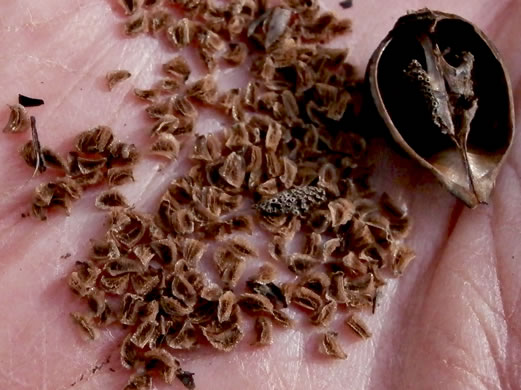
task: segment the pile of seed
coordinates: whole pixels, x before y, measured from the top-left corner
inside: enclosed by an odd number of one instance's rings
[[[147,33],[167,39],[174,48],[195,47],[209,72],[198,80],[190,80],[191,68],[179,54],[162,66],[166,76],[150,89],[134,89],[136,96],[149,103],[145,110],[153,120],[151,152],[173,160],[188,137],[194,137],[190,171],[172,181],[153,216],[129,208],[125,197],[113,188],[102,192],[95,201],[99,208],[109,210],[108,229],[104,238],[94,243],[88,261],[78,262],[68,281],[72,289],[88,303],[88,312],[71,314],[88,336],[94,340],[99,329],[117,323],[128,331],[121,347],[121,364],[134,372],[125,389],[151,389],[153,377],[159,376],[168,384],[177,377],[189,390],[195,387],[192,373],[182,370],[174,350],[189,350],[206,343],[221,351],[232,351],[245,336],[244,317],[252,317],[257,346],[271,345],[273,326],[285,328],[295,326],[293,310],[297,309],[308,316],[310,322],[322,328],[319,351],[334,358],[347,358],[335,332],[328,329],[333,320],[343,315],[346,326],[364,339],[371,333],[357,313],[363,310],[374,312],[379,287],[385,284],[384,275],[400,275],[415,255],[403,242],[411,227],[405,208],[397,205],[385,194],[377,196],[367,181],[371,173],[364,139],[358,134],[361,87],[350,64],[346,63],[347,50],[328,48],[322,45],[351,29],[349,20],[339,20],[330,12],[320,12],[317,1],[283,0],[277,7],[269,7],[263,0],[234,0],[218,6],[207,0],[120,0],[128,19],[123,26],[128,35]],[[134,146],[116,142],[109,128],[99,127],[79,135],[74,152],[61,164],[65,177],[38,187],[33,202],[33,213],[43,219],[48,208],[57,205],[70,208],[66,198],[77,199],[80,187],[107,180],[110,186],[132,177],[131,168],[138,156]],[[193,135],[200,106],[211,107],[226,114],[232,123],[223,134]],[[245,87],[220,92],[213,74],[218,68],[250,65],[251,82]],[[255,229],[262,229],[269,238],[267,248],[257,248],[249,239]],[[110,90],[131,75],[122,70],[106,74]],[[249,262],[263,262],[254,276],[246,279],[243,274]],[[29,142],[23,155],[31,165],[31,146]],[[298,245],[297,235],[304,237],[304,244]]]

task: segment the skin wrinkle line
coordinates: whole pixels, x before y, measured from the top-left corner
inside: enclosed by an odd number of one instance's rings
[[[44,27],[50,23],[55,22],[56,20],[66,16],[68,16],[74,13],[77,14],[82,11],[87,7],[92,7],[96,4],[93,2],[88,5],[80,5],[76,0],[76,7],[74,7],[68,11],[63,11],[57,15],[45,20],[34,22],[33,14],[28,6],[27,11],[30,19],[29,23],[22,24],[20,27],[16,28],[13,32],[18,32],[23,29],[28,29],[31,34],[35,29],[43,26]],[[11,26],[6,26],[8,30]]]
[[[503,289],[499,286],[501,286],[500,276],[498,272],[499,268],[499,260],[500,256],[496,238],[496,231],[493,226],[501,226],[497,221],[497,216],[498,214],[495,209],[495,206],[491,206],[493,207],[491,215],[489,215],[490,233],[492,237],[492,241],[494,248],[495,257],[496,275],[502,308],[503,311],[504,325],[506,333],[506,342],[504,346],[505,362],[501,366],[503,373],[508,373],[508,366],[510,351],[508,347],[509,341],[511,337],[511,332],[509,324],[507,320],[506,312],[505,307],[505,301]],[[500,383],[503,387],[503,376],[499,376]],[[510,381],[508,379],[504,379],[509,382],[508,383],[509,388],[512,388]],[[514,168],[514,173],[518,174],[517,173]],[[505,376],[508,378],[508,375]],[[497,203],[493,203],[494,205]],[[519,289],[518,292],[519,295]]]
[[[56,101],[57,102],[51,109],[47,114],[47,118],[52,118],[57,110],[66,100],[66,96],[68,96],[75,88],[77,86],[90,76],[90,72],[95,65],[97,65],[100,60],[105,57],[105,54],[112,49],[113,49],[113,45],[109,45],[105,50],[98,52],[98,55],[93,58],[93,61],[85,65],[85,73],[65,91],[61,95],[61,99]]]
[[[499,382],[500,389],[506,389],[503,384],[500,373],[500,367],[502,368],[503,366],[494,355],[493,350],[496,349],[501,349],[500,345],[497,346],[497,348],[494,348],[490,337],[490,332],[487,331],[487,327],[485,326],[481,317],[470,302],[471,301],[467,300],[468,305],[467,305],[470,309],[473,315],[477,320],[481,329],[483,334],[485,335],[485,339],[488,346],[488,354],[493,362],[495,367],[495,371],[496,375],[495,382]]]
[[[449,363],[446,357],[448,354],[445,350],[444,354],[438,347],[433,352],[436,356],[438,361],[442,362],[450,368],[455,368],[468,374],[473,377],[476,377],[482,384],[484,381],[478,373],[472,373],[467,369],[461,366],[456,364],[452,361]],[[465,350],[465,348],[458,346],[451,341],[445,331],[436,328],[432,328],[431,331],[437,331],[438,334],[446,339],[445,343],[447,347],[456,352],[460,351],[465,356],[469,355],[469,352]],[[450,359],[453,360],[463,360],[461,359]]]
[[[422,295],[425,297],[432,295],[428,292],[432,290],[436,272],[441,265],[447,247],[450,240],[449,231],[449,221],[447,221],[443,230],[444,234],[440,234],[441,239],[440,244],[433,248],[433,254],[430,259],[427,260],[429,264],[412,285],[411,291],[424,291]],[[422,304],[418,304],[411,314],[408,316],[403,316],[397,321],[393,324],[393,328],[409,329],[404,337],[404,340],[408,340],[406,350],[411,350],[413,347],[410,342],[411,338],[406,336],[414,331],[412,326],[407,326],[416,318],[421,315],[423,306]],[[370,388],[373,381],[376,377],[373,373],[380,366],[377,364],[373,364],[369,375],[368,388]],[[458,217],[454,223],[452,231],[454,230],[461,215],[460,213]],[[456,206],[457,200],[454,200],[453,213]],[[422,301],[426,301],[424,297]],[[410,207],[412,208],[412,203]],[[417,300],[419,296],[417,295]]]
[[[466,278],[462,271],[456,270],[451,270],[451,274],[457,277],[462,280],[464,286],[470,286],[471,289],[476,295],[486,306],[490,311],[492,313],[499,318],[505,320],[505,314],[497,309],[494,308],[493,304],[489,303],[479,291],[480,289],[473,283]]]

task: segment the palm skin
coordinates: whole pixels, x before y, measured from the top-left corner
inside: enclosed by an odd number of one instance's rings
[[[329,361],[315,355],[312,328],[276,332],[274,345],[266,349],[252,349],[246,341],[233,354],[209,353],[207,349],[180,356],[186,369],[195,372],[198,389],[397,389],[517,389],[521,387],[521,326],[517,319],[520,308],[521,206],[519,142],[517,138],[500,174],[489,204],[470,210],[452,197],[428,174],[408,160],[396,154],[380,141],[374,141],[379,153],[375,186],[408,203],[415,227],[408,241],[419,255],[401,279],[388,281],[374,316],[364,316],[374,335],[368,342],[361,342],[344,331],[341,337],[349,358],[342,361]],[[129,376],[113,351],[122,336],[115,330],[104,332],[96,343],[85,343],[70,324],[67,313],[80,306],[68,289],[65,280],[73,262],[85,257],[90,239],[103,233],[103,213],[95,211],[92,203],[97,191],[90,191],[74,206],[71,217],[56,215],[45,222],[20,217],[28,208],[29,193],[39,179],[28,180],[31,174],[16,153],[26,136],[3,136],[0,141],[0,154],[4,159],[0,172],[0,249],[0,308],[3,322],[0,326],[0,389],[67,389],[75,382],[74,389],[121,389]],[[18,93],[45,98],[46,104],[31,111],[39,120],[42,142],[63,152],[71,148],[73,136],[80,131],[102,123],[112,126],[120,138],[137,143],[145,141],[145,121],[127,87],[106,93],[103,76],[109,69],[128,68],[135,76],[132,83],[145,86],[156,77],[156,66],[173,54],[152,38],[124,39],[119,28],[120,15],[114,0],[49,0],[38,2],[22,0],[3,4],[0,19],[0,78],[1,82],[0,101],[12,104]],[[350,61],[363,69],[374,48],[401,15],[409,10],[427,7],[458,14],[475,23],[488,35],[501,52],[511,78],[515,99],[521,91],[521,52],[517,41],[521,30],[521,2],[514,0],[453,2],[448,0],[395,0],[392,5],[374,0],[358,0],[351,9],[341,10],[337,0],[323,0],[323,7],[354,20],[354,33],[335,45],[350,47]],[[172,167],[157,172],[157,162],[146,161],[136,169],[136,183],[125,187],[125,193],[138,208],[151,210],[158,195],[166,188]],[[201,128],[219,129],[219,120],[207,114],[202,119]],[[232,87],[237,80],[223,76],[220,80],[224,87]],[[7,120],[7,107],[0,110],[0,121]],[[68,260],[60,257],[70,252]]]

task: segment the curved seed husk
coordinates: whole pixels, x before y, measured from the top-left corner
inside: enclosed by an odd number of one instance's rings
[[[379,113],[397,144],[411,157],[434,174],[449,191],[470,207],[487,202],[494,185],[499,170],[511,146],[514,134],[514,113],[512,89],[508,74],[497,50],[484,33],[471,23],[456,15],[423,9],[400,18],[393,29],[381,43],[372,56],[367,69],[367,78],[374,103]]]

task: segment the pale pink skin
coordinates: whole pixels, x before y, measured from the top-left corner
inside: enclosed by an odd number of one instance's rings
[[[518,389],[521,383],[521,286],[521,219],[520,144],[518,136],[501,172],[489,204],[469,211],[419,167],[381,145],[375,185],[380,189],[408,202],[415,227],[408,242],[419,255],[401,279],[391,280],[384,289],[375,315],[363,314],[374,335],[364,343],[337,324],[348,358],[340,361],[324,359],[315,354],[317,329],[299,326],[297,330],[275,331],[275,344],[268,348],[251,348],[251,333],[234,353],[225,354],[203,348],[194,353],[179,355],[185,369],[195,372],[198,389],[376,389]],[[99,189],[90,190],[73,208],[70,218],[55,212],[46,223],[20,216],[27,211],[32,188],[53,173],[31,180],[32,170],[20,160],[17,151],[29,134],[0,136],[0,154],[2,158],[0,208],[0,318],[0,390],[66,390],[75,382],[74,390],[122,389],[130,373],[121,367],[115,349],[123,333],[114,329],[102,332],[97,342],[85,342],[71,324],[68,312],[83,308],[67,287],[66,277],[75,261],[85,259],[90,239],[103,234],[104,213],[94,208],[93,201]],[[8,105],[15,103],[18,93],[44,98],[47,104],[29,111],[37,117],[42,143],[63,152],[71,149],[74,134],[102,123],[113,127],[119,138],[144,146],[148,142],[145,130],[150,126],[131,91],[131,86],[147,87],[160,76],[159,64],[173,56],[171,49],[151,38],[127,39],[121,35],[121,13],[114,0],[19,0],[2,2],[0,17],[0,123],[7,121]],[[408,10],[426,7],[459,14],[480,26],[500,49],[511,77],[515,98],[521,95],[521,51],[518,44],[521,31],[521,2],[516,0],[432,1],[404,0],[385,2],[374,0],[355,0],[352,9],[342,10],[336,0],[324,0],[324,8],[354,19],[354,33],[334,44],[351,48],[350,61],[364,68],[372,51],[398,18]],[[136,170],[136,182],[121,189],[140,210],[152,210],[156,201],[181,164],[176,162],[158,171],[161,162],[146,158]],[[133,78],[108,93],[103,75],[108,71],[119,68],[131,70]],[[218,131],[226,123],[205,113],[197,131]],[[243,72],[238,77],[220,76],[222,88],[244,84]],[[110,362],[92,374],[92,370],[110,355]],[[159,389],[168,387],[158,381],[154,382]],[[518,106],[516,113],[518,123],[521,110]],[[168,388],[182,389],[181,383]],[[67,260],[59,257],[70,252]]]

